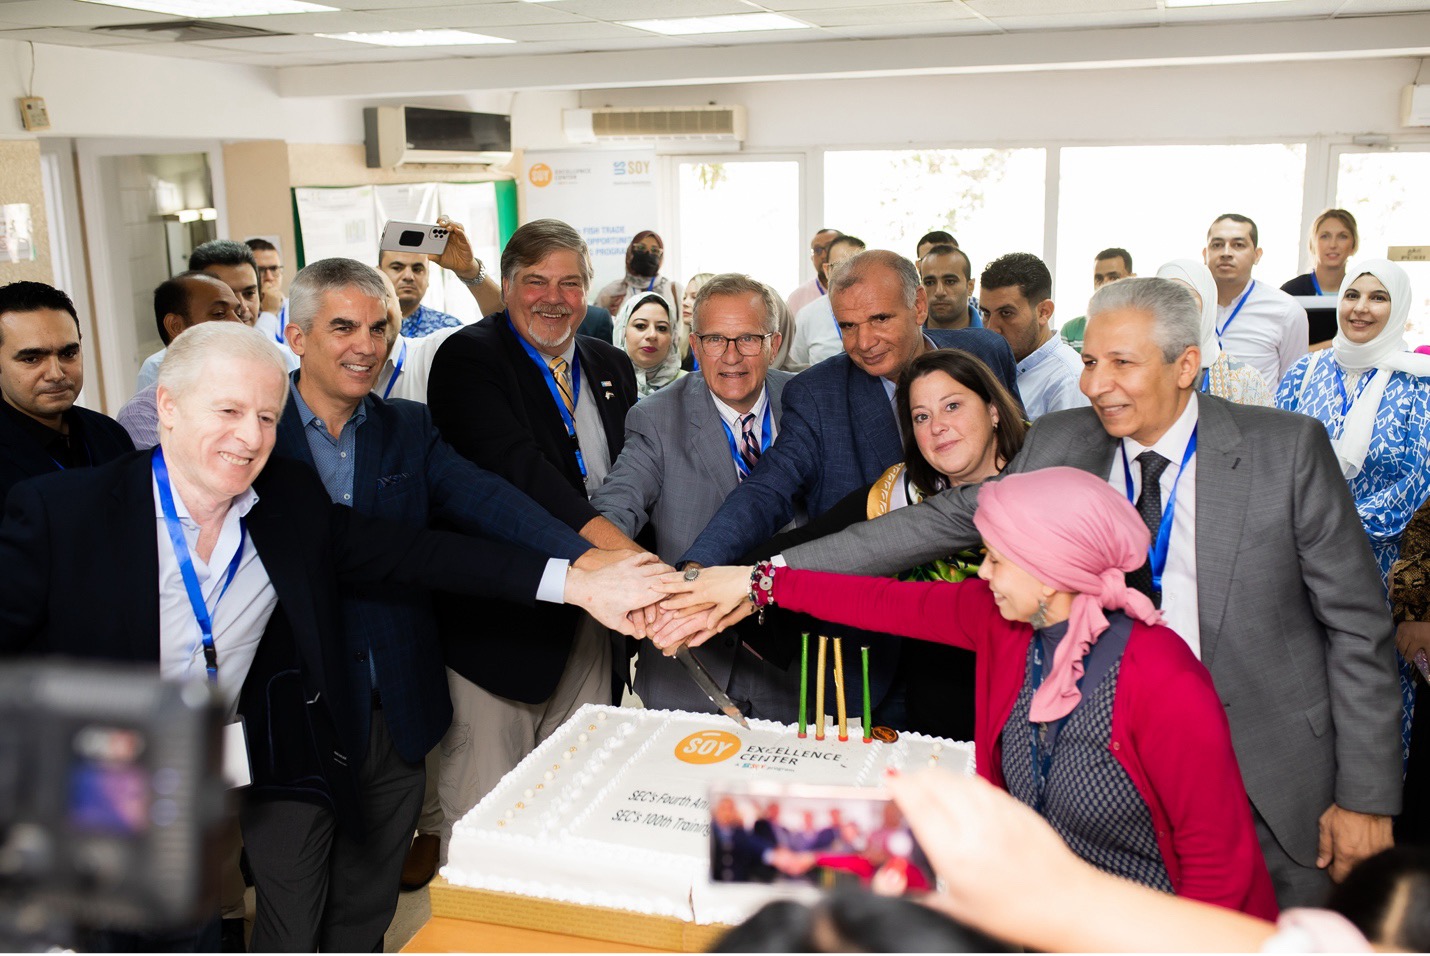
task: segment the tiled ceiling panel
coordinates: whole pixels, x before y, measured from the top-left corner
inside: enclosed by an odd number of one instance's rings
[[[1309,21],[1430,11],[1430,0],[1289,0],[1169,9],[1163,0],[555,0],[547,3],[495,0],[322,0],[338,12],[229,18],[220,21],[294,36],[180,43],[107,32],[102,27],[171,22],[181,18],[75,0],[0,0],[0,39],[62,45],[114,47],[148,55],[220,60],[264,66],[411,61],[416,55],[439,59],[556,55],[583,52],[751,45],[969,34],[1016,33],[1254,21]],[[626,20],[717,16],[761,12],[781,13],[809,25],[807,29],[669,37],[621,25]],[[486,34],[515,42],[413,51],[314,38],[312,34],[409,30],[413,29],[454,29]],[[1407,44],[1426,44],[1427,38],[1406,36]]]

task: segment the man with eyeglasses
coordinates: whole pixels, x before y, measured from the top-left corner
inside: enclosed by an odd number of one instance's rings
[[[832,242],[843,234],[838,230],[825,227],[819,230],[810,241],[811,254],[810,259],[814,269],[815,277],[792,291],[785,301],[792,315],[797,315],[804,307],[827,294],[826,282],[826,267]]]
[[[747,276],[729,273],[713,277],[700,290],[693,305],[693,346],[700,360],[700,374],[686,376],[635,404],[626,416],[624,445],[605,482],[592,494],[591,503],[627,536],[634,537],[648,524],[654,525],[657,554],[670,563],[683,554],[726,498],[746,477],[773,440],[780,423],[782,391],[793,375],[769,367],[780,345],[775,306],[766,287]],[[701,646],[699,657],[722,687],[753,716],[787,722],[795,720],[798,680],[752,654],[734,637],[724,635]],[[714,713],[713,706],[674,659],[666,657],[651,642],[641,641],[634,688],[647,707]]]

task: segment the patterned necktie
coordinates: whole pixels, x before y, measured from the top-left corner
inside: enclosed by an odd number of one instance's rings
[[[751,413],[741,416],[741,454],[749,469],[753,469],[760,456],[760,449],[754,433],[755,416]]]
[[[1148,450],[1139,455],[1136,460],[1142,468],[1142,479],[1141,492],[1135,506],[1155,541],[1162,518],[1162,507],[1160,477],[1171,462],[1155,452]],[[1162,592],[1154,589],[1150,558],[1141,567],[1127,575],[1127,584],[1147,595],[1156,607],[1161,608]]]
[[[548,358],[548,364],[554,376],[563,402],[569,414],[574,415],[575,404],[570,380],[568,363],[560,356]]]

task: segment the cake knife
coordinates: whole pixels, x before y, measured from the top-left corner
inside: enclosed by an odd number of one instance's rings
[[[686,669],[690,676],[718,709],[743,727],[749,730],[749,724],[737,705],[719,686],[706,669],[693,655],[687,646],[681,645],[674,655]]]

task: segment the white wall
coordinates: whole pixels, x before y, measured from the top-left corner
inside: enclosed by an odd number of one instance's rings
[[[1399,59],[1187,66],[1116,70],[1071,70],[1031,73],[877,78],[585,91],[580,97],[582,107],[745,105],[750,125],[745,151],[803,149],[811,147],[933,145],[1002,146],[1043,143],[1276,141],[1322,135],[1399,132],[1400,89],[1413,80],[1418,60]],[[530,148],[560,145],[545,141],[522,144]]]

